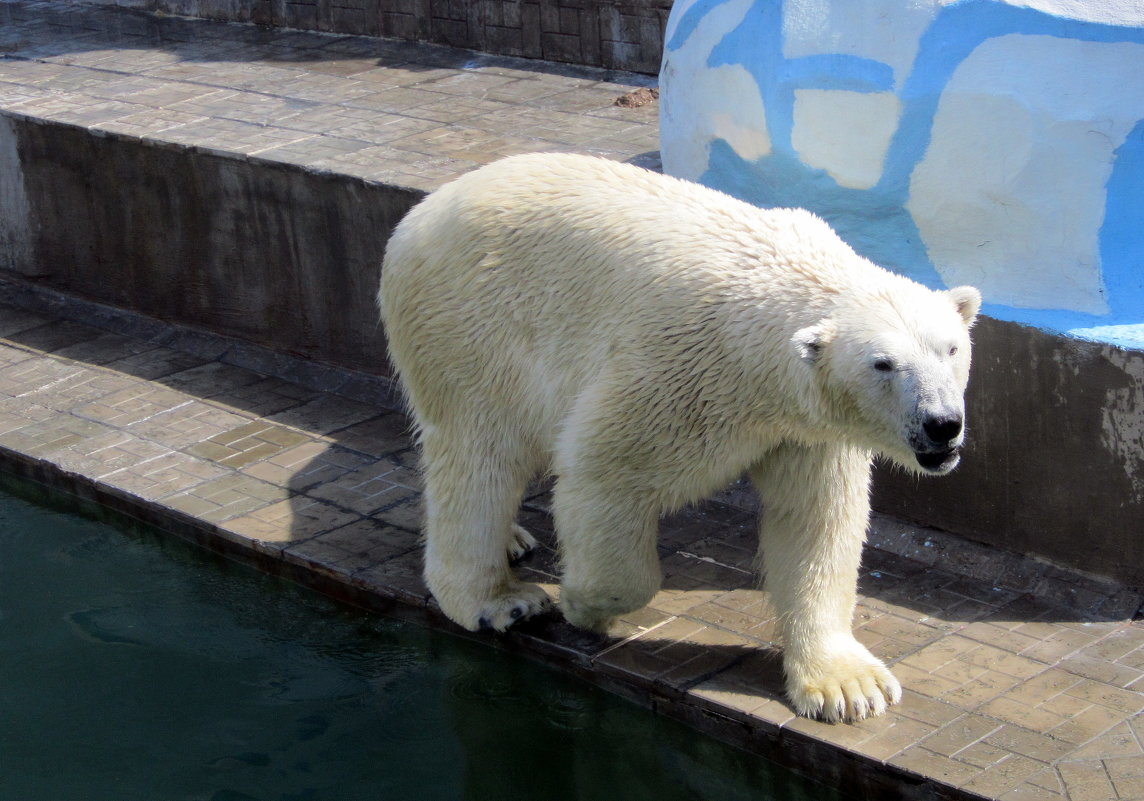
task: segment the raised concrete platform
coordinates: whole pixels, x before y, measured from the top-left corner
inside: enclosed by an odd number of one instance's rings
[[[905,687],[904,701],[880,719],[836,727],[794,717],[782,698],[772,612],[751,571],[755,524],[740,491],[667,519],[660,544],[666,583],[651,605],[619,622],[605,639],[573,629],[554,614],[482,640],[548,661],[716,736],[785,763],[867,799],[1144,799],[1144,623],[1132,619],[1144,598],[1110,583],[1022,560],[882,517],[875,519],[865,558],[856,626],[859,639],[891,664]],[[440,616],[420,579],[419,482],[407,424],[387,379],[345,371],[17,284],[0,283],[0,311],[0,470],[68,492],[160,527],[220,552],[366,607],[463,633]],[[543,543],[518,566],[519,574],[557,594],[554,541],[543,488],[538,487],[524,506],[521,520]]]
[[[380,258],[392,226],[423,194],[485,162],[519,152],[577,150],[654,167],[659,164],[656,105],[616,106],[616,98],[655,83],[647,76],[480,54],[437,46],[166,17],[50,0],[0,2],[0,267],[53,288],[359,370],[385,372],[384,345],[374,306]]]
[[[647,84],[647,79],[349,37],[280,31],[88,9],[55,1],[0,4],[0,219],[0,449],[2,469],[103,504],[225,553],[369,607],[445,627],[419,579],[417,474],[403,416],[394,405],[371,303],[388,227],[424,192],[486,160],[520,150],[577,149],[655,165],[655,108],[613,106],[614,97]],[[771,612],[751,573],[754,499],[740,487],[673,518],[662,531],[665,588],[649,607],[621,622],[607,639],[584,635],[552,616],[486,641],[547,660],[707,731],[871,798],[1144,799],[1144,625],[1137,619],[1142,597],[1117,585],[881,518],[872,527],[856,624],[860,639],[893,665],[906,688],[905,701],[885,717],[852,726],[829,726],[793,717],[781,697]],[[519,566],[521,573],[554,589],[553,541],[541,487],[525,506],[523,521],[545,544]]]

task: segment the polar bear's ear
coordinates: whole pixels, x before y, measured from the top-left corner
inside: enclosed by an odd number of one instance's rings
[[[808,327],[798,330],[791,339],[791,343],[797,356],[804,361],[813,364],[819,360],[826,345],[833,339],[835,332],[835,323],[828,319]]]
[[[946,291],[947,296],[952,300],[957,310],[964,320],[967,327],[971,327],[974,323],[982,301],[980,293],[976,288],[969,286],[960,286]]]

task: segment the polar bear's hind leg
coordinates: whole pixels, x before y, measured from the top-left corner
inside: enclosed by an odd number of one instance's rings
[[[521,454],[510,453],[503,441],[492,447],[467,441],[461,436],[436,428],[422,433],[425,474],[425,576],[428,587],[448,618],[471,631],[487,628],[503,631],[514,623],[546,609],[552,603],[542,588],[514,578],[508,562],[534,545],[536,541],[514,521],[531,468]]]

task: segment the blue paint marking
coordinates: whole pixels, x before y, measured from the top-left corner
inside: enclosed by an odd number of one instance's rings
[[[974,50],[989,39],[1016,33],[1096,42],[1144,44],[1144,28],[1103,24],[1052,16],[1040,11],[987,0],[969,0],[942,7],[920,40],[917,60],[899,92],[903,112],[887,153],[881,180],[869,190],[843,189],[826,172],[803,165],[792,147],[794,96],[795,89],[842,89],[859,92],[893,91],[893,69],[875,60],[839,54],[786,59],[782,54],[782,2],[760,0],[739,26],[714,47],[708,66],[740,65],[749,70],[760,88],[773,152],[754,162],[743,161],[724,140],[713,141],[702,182],[761,206],[801,206],[821,215],[862,255],[934,288],[943,286],[908,212],[909,178],[928,149],[938,103],[955,71]],[[1113,173],[1107,187],[1106,218],[1100,236],[1103,278],[1112,313],[1100,316],[1057,310],[1024,309],[988,303],[983,310],[989,315],[1081,337],[1132,347],[1144,346],[1144,273],[1139,266],[1144,257],[1144,227],[1138,222],[1144,214],[1144,123],[1140,124],[1117,151]],[[707,0],[691,6],[683,16],[666,50],[679,49],[706,14],[728,0]]]
[[[670,51],[678,49],[694,32],[699,23],[714,9],[729,2],[731,0],[700,0],[688,8],[678,22],[674,33],[670,40],[665,43],[665,50]]]
[[[840,54],[832,55],[816,55],[787,60],[781,74],[783,81],[793,89],[807,88],[820,89],[844,89],[862,93],[891,91],[894,87],[893,69],[887,64],[866,58]]]
[[[985,303],[981,309],[982,313],[993,318],[1010,321],[1056,333],[1090,341],[1102,342],[1130,349],[1144,349],[1144,323],[1109,324],[1107,317],[1062,310],[1026,309],[996,304]],[[1136,313],[1135,318],[1139,319],[1140,315]]]
[[[1104,326],[1068,330],[1062,332],[1081,339],[1110,344],[1124,349],[1139,350],[1144,349],[1144,324],[1136,324],[1134,325]]]
[[[717,188],[743,200],[762,207],[799,207],[808,209],[826,220],[856,252],[872,261],[932,287],[942,287],[942,281],[930,262],[912,216],[899,204],[882,202],[878,196],[867,191],[841,187],[824,171],[809,168],[792,155],[776,152],[756,161],[744,161],[725,140],[717,139],[711,145],[707,171],[699,179],[700,183]]]
[[[740,25],[726,36],[712,51],[707,66],[742,65],[752,74],[759,89],[766,114],[768,133],[773,148],[790,153],[790,133],[793,127],[793,88],[779,78],[788,67],[782,53],[782,2],[757,3],[753,12],[748,14]],[[748,62],[744,62],[743,53],[752,54]]]

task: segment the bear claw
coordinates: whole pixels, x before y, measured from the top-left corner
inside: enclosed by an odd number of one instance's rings
[[[832,723],[855,721],[884,714],[888,706],[898,703],[901,699],[900,684],[886,667],[855,642],[851,652],[836,653],[833,659],[820,660],[817,670],[808,671],[796,662],[786,664],[788,696],[798,714]]]
[[[471,621],[466,627],[472,630],[492,630],[503,632],[517,622],[543,612],[551,606],[551,600],[542,588],[536,585],[521,582],[515,585],[511,592],[489,599],[479,608],[479,612],[472,617],[464,616],[450,617],[464,626],[466,620]]]
[[[518,524],[514,524],[512,528],[512,535],[509,546],[508,553],[510,562],[515,562],[521,559],[535,548],[537,544],[536,540],[528,531]]]

